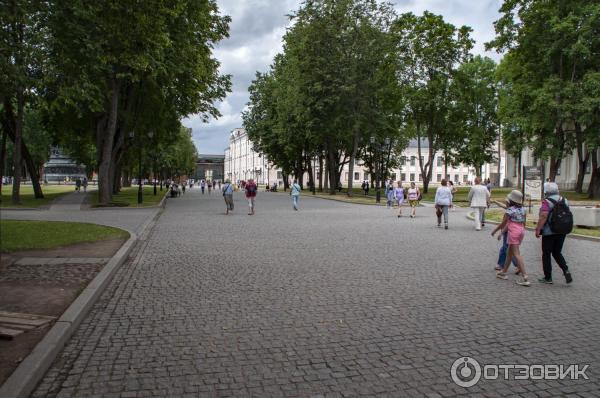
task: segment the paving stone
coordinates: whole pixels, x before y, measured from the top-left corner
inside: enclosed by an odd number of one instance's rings
[[[292,212],[288,194],[258,193],[256,215],[247,217],[241,195],[236,195],[237,206],[233,215],[225,216],[222,198],[192,192],[170,201],[154,227],[119,271],[38,387],[33,397],[77,396],[130,393],[142,396],[301,396],[369,396],[392,397],[509,396],[514,395],[563,396],[569,393],[592,397],[600,388],[596,369],[600,368],[600,270],[592,259],[600,258],[600,245],[596,242],[567,239],[564,252],[575,280],[569,287],[557,274],[554,285],[524,287],[494,278],[493,269],[499,246],[489,235],[491,229],[475,232],[462,209],[450,214],[450,230],[437,230],[432,209],[420,208],[416,219],[398,218],[385,209],[302,197],[300,211]],[[553,381],[483,380],[470,389],[459,388],[450,378],[451,363],[466,355],[484,364],[590,364],[589,381]],[[540,242],[528,232],[521,249],[532,280],[541,275]]]

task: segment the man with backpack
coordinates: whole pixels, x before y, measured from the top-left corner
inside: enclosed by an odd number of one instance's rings
[[[553,257],[563,272],[567,283],[571,283],[573,279],[562,253],[563,245],[567,234],[571,232],[573,227],[573,217],[568,204],[567,200],[559,195],[558,185],[553,182],[546,182],[544,185],[544,192],[545,198],[542,202],[537,225],[535,232],[536,237],[542,237],[542,257],[544,277],[537,280],[541,283],[552,284],[552,266],[551,257]]]
[[[234,189],[229,179],[227,179],[222,189],[224,200],[226,204],[226,214],[227,216],[231,210],[232,212],[234,208],[233,195]]]
[[[253,179],[249,179],[249,180],[246,184],[246,197],[248,201],[249,208],[249,212],[248,215],[253,215],[255,214],[254,209],[254,204],[255,198],[257,194],[257,186]]]

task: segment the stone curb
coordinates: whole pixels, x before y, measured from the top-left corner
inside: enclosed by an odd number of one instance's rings
[[[67,309],[28,356],[23,360],[7,380],[0,387],[0,398],[24,398],[29,396],[43,377],[66,343],[96,302],[120,266],[125,262],[138,239],[135,233],[128,231],[131,236]]]
[[[166,193],[165,194],[161,200],[158,205],[151,206],[137,207],[131,207],[127,206],[121,207],[116,206],[114,207],[90,207],[85,210],[93,211],[116,210],[142,210],[147,209],[164,208],[166,200],[168,196]]]
[[[596,237],[587,236],[578,234],[570,234],[566,236],[569,238],[583,240],[591,241],[596,242],[600,242],[600,238]],[[470,220],[474,220],[474,212],[469,212],[466,216],[466,218]],[[497,225],[501,223],[499,222],[487,220],[486,219],[486,223]],[[529,227],[525,227],[527,231],[528,230],[531,231],[535,231],[535,228]]]
[[[0,207],[0,212],[5,211],[26,211],[45,210],[49,210],[49,208],[42,208],[44,207],[36,208],[14,208]]]

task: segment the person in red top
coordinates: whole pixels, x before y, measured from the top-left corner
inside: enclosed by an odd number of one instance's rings
[[[246,197],[248,201],[249,209],[250,213],[249,211],[248,215],[254,215],[255,211],[254,210],[254,204],[255,198],[257,194],[257,186],[253,179],[249,179],[245,186]]]

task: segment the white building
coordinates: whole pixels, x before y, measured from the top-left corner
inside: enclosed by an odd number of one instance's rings
[[[275,168],[268,160],[266,156],[254,151],[245,131],[243,128],[236,128],[230,133],[229,147],[225,149],[225,177],[230,178],[233,182],[253,178],[260,184],[271,184],[276,181],[282,186],[284,177],[280,168]],[[416,140],[412,140],[403,153],[400,167],[390,171],[391,177],[395,181],[400,180],[405,183],[413,182],[422,184],[422,178],[419,165],[421,161],[427,161],[428,155],[428,148],[426,142],[422,143],[422,159],[419,159]],[[501,186],[518,186],[520,175],[518,168],[518,160],[501,149],[500,154],[500,169],[496,163],[485,164],[482,168],[482,179],[490,178],[492,182],[499,181]],[[444,176],[444,166],[442,153],[438,152],[434,157],[434,164],[431,185],[438,185],[442,178],[450,179],[457,185],[466,185],[473,182],[476,174],[473,167],[462,165],[448,165],[448,176]],[[556,180],[562,190],[571,190],[575,187],[578,170],[577,156],[575,152],[563,159]],[[356,159],[353,175],[353,181],[357,187],[365,180],[371,180],[367,169],[362,166],[362,161]],[[527,149],[521,153],[521,166],[530,166],[543,164],[543,162],[534,158],[531,150]],[[349,165],[345,164],[340,177],[341,185],[346,187],[349,179]],[[589,161],[584,180],[584,190],[588,186],[591,176],[591,161]],[[315,179],[318,186],[318,162],[315,162]],[[546,178],[550,172],[547,164],[545,168]],[[303,180],[308,183],[308,174]]]
[[[229,146],[225,149],[224,172],[225,178],[229,178],[233,182],[237,182],[242,180],[246,181],[252,178],[259,184],[272,184],[276,179],[281,185],[283,182],[283,177],[280,169],[274,169],[272,163],[271,165],[266,156],[253,150],[252,144],[243,128],[236,128],[231,133],[229,139]]]

